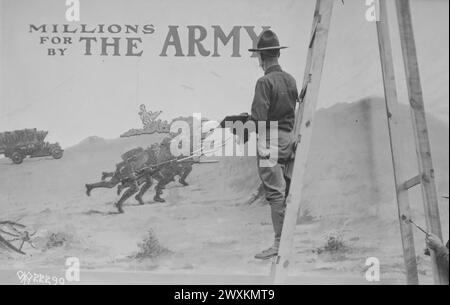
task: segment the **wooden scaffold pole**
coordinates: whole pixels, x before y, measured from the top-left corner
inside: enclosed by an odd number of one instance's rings
[[[377,29],[384,88],[388,128],[392,161],[399,218],[404,260],[406,272],[407,284],[411,285],[415,285],[419,284],[416,257],[414,243],[413,229],[411,223],[404,221],[402,216],[406,216],[410,220],[410,210],[408,189],[404,188],[403,184],[407,179],[405,168],[402,161],[407,150],[405,146],[404,137],[399,127],[400,110],[398,106],[398,102],[394,67],[391,43],[390,38],[386,0],[379,0],[379,21],[377,21]]]
[[[329,30],[334,0],[317,0],[314,14],[313,25],[309,47],[302,90],[300,96],[300,104],[297,111],[294,132],[294,137],[298,144],[295,154],[295,162],[289,170],[292,171],[292,182],[290,198],[287,205],[278,255],[274,260],[272,268],[275,284],[280,284],[284,283],[287,277],[287,273],[290,263],[291,250],[293,243],[293,237],[297,221],[302,195],[302,187],[304,184],[304,180],[312,134],[312,124],[317,104],[321,78],[325,57]]]
[[[409,100],[411,109],[417,156],[419,168],[419,173],[418,180],[421,186],[426,222],[428,231],[436,235],[442,240],[442,232],[439,212],[437,192],[435,181],[435,172],[433,166],[431,151],[425,112],[422,88],[421,83],[414,35],[413,31],[410,4],[409,0],[396,0],[397,16],[399,27],[401,44],[407,84]],[[440,266],[441,262],[437,261],[434,251],[431,251],[431,255],[434,278],[436,284],[448,284],[448,270]]]

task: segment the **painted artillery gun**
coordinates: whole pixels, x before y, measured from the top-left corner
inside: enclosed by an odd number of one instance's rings
[[[29,244],[32,248],[36,248],[32,241],[32,237],[37,233],[35,232],[30,233],[25,225],[16,222],[10,221],[0,221],[0,252],[4,250],[6,251],[10,251],[25,255],[26,254],[23,250],[25,243]]]
[[[58,143],[51,144],[44,141],[48,133],[47,131],[39,131],[35,129],[26,129],[22,130],[18,130],[10,132],[6,132],[0,133],[0,155],[4,154],[6,158],[10,158],[15,164],[21,164],[26,157],[31,157],[31,158],[52,156],[55,159],[60,159],[63,155],[63,151]]]

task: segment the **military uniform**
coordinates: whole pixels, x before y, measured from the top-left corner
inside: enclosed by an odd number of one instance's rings
[[[146,168],[142,174],[141,173],[142,178],[138,179],[138,184],[143,184],[139,192],[134,198],[142,205],[144,204],[143,195],[149,190],[153,183],[153,178],[159,180],[159,171],[154,171],[153,166],[158,163],[158,158],[159,148],[157,144],[153,144],[152,146],[146,149],[147,158],[146,165],[145,163]]]
[[[186,179],[193,169],[192,163],[190,162],[179,162],[178,165],[179,171],[178,169],[179,174],[178,175],[180,176],[179,183],[180,183],[185,186],[188,186],[188,184],[186,181]]]
[[[157,155],[157,163],[160,164],[167,162],[166,164],[163,164],[155,174],[154,178],[159,181],[155,187],[155,193],[154,200],[158,202],[165,202],[165,200],[159,196],[161,196],[166,185],[173,181],[174,176],[173,174],[175,165],[174,162],[171,162],[174,158],[170,151],[170,145],[172,138],[167,137],[162,140],[160,146],[159,151]]]
[[[287,189],[291,178],[287,174],[287,164],[291,159],[293,151],[293,142],[291,136],[291,132],[293,128],[295,119],[295,108],[298,95],[295,79],[290,75],[282,70],[280,66],[276,65],[269,68],[265,71],[265,76],[259,79],[256,85],[254,98],[252,106],[251,118],[256,122],[261,121],[267,122],[267,127],[270,128],[269,122],[274,121],[278,122],[278,135],[277,139],[272,139],[269,130],[266,131],[266,144],[263,139],[259,139],[258,148],[258,172],[263,185],[267,200],[271,207],[271,214],[275,236],[274,247],[278,248],[280,240],[284,217],[286,202]],[[265,151],[260,147],[273,142],[278,140],[278,161],[272,166],[261,166],[261,159],[265,157]]]
[[[192,170],[192,164],[185,162],[175,162],[176,158],[170,152],[171,137],[167,137],[159,144],[155,144],[148,148],[147,151],[148,159],[146,165],[147,169],[140,175],[139,184],[143,184],[139,192],[134,198],[141,204],[144,204],[143,196],[150,188],[153,183],[153,179],[157,180],[158,182],[155,187],[155,192],[154,201],[159,202],[166,202],[161,196],[166,185],[173,181],[175,176],[180,176],[180,184],[187,185],[185,181],[186,178]],[[157,168],[151,167],[156,164],[161,164]],[[125,187],[129,187],[128,183]]]
[[[116,165],[116,169],[114,173],[103,173],[101,182],[90,184],[86,184],[86,193],[89,197],[92,190],[98,188],[112,188],[122,183],[122,188],[127,188],[126,192],[121,197],[115,205],[120,213],[123,213],[122,204],[130,197],[134,194],[139,191],[139,184],[138,177],[136,173],[146,167],[149,161],[150,155],[143,148],[136,148],[125,153],[122,156],[123,161]],[[104,180],[109,177],[112,178],[108,181]],[[121,188],[119,190],[120,193]]]
[[[145,167],[148,161],[149,157],[147,152],[141,148],[137,148],[130,151],[122,155],[123,162],[118,166],[117,170],[120,174],[122,182],[125,181],[128,188],[115,205],[120,213],[123,213],[122,204],[129,198],[134,194],[139,191],[138,177],[137,177],[136,173],[141,170]]]
[[[257,254],[254,258],[265,259],[275,256],[278,252],[281,236],[286,206],[286,198],[288,194],[291,179],[288,175],[288,168],[293,158],[293,142],[291,133],[295,123],[295,109],[298,98],[298,92],[295,79],[290,75],[282,70],[277,61],[280,54],[280,50],[286,48],[281,46],[275,33],[270,30],[266,30],[260,36],[257,43],[257,47],[248,51],[258,53],[261,66],[266,74],[257,81],[251,111],[251,119],[257,124],[258,130],[257,152],[258,172],[264,188],[266,199],[269,203],[271,208],[271,215],[274,232],[274,243],[272,247]],[[270,131],[271,122],[278,122],[277,130],[274,135]],[[266,130],[261,130],[259,122],[266,122]],[[277,156],[270,155],[275,151]]]

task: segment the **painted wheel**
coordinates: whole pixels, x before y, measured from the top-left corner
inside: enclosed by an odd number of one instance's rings
[[[63,155],[63,151],[60,149],[55,149],[52,153],[52,157],[55,159],[61,159]]]
[[[23,162],[24,156],[19,152],[14,152],[11,156],[11,160],[12,160],[14,164],[21,164]]]

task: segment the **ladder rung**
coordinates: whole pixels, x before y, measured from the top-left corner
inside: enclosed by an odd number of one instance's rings
[[[307,85],[303,88],[302,89],[300,93],[299,98],[300,103],[302,103],[306,94],[307,89],[308,85],[306,84]]]
[[[422,176],[420,175],[418,175],[410,179],[403,183],[401,189],[404,190],[408,190],[413,187],[419,185],[421,182]]]
[[[307,46],[311,49],[314,43],[314,42],[316,35],[318,26],[321,21],[321,16],[320,14],[316,16],[314,28],[313,32],[311,36],[309,46]]]
[[[316,25],[316,29],[315,27],[312,37],[311,35],[309,46],[308,46],[310,50],[312,47],[316,36],[317,24]]]

